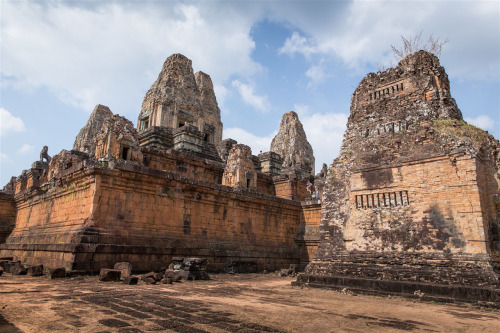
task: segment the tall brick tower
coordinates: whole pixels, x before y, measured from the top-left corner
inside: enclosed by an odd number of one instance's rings
[[[298,283],[314,286],[346,287],[361,291],[384,293],[392,292],[412,294],[418,290],[438,298],[471,299],[490,301],[500,300],[498,267],[500,256],[499,211],[494,199],[499,190],[499,142],[486,132],[464,122],[460,111],[450,93],[448,78],[437,57],[425,51],[420,51],[403,59],[397,66],[382,73],[370,73],[362,81],[352,96],[350,115],[340,154],[329,169],[322,202],[321,240],[314,259],[308,266],[305,274],[299,276]]]

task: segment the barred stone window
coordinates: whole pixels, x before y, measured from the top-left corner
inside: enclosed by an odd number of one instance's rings
[[[356,209],[379,208],[388,208],[402,206],[407,206],[410,204],[409,200],[408,191],[397,191],[393,192],[385,192],[366,194],[355,195],[355,203]]]

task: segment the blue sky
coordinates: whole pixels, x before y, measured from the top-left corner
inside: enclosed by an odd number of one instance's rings
[[[277,132],[282,114],[294,109],[298,113],[315,154],[317,171],[323,163],[330,164],[338,153],[349,112],[351,95],[362,78],[390,61],[392,57],[391,45],[401,46],[401,36],[432,35],[449,40],[440,57],[450,79],[452,93],[466,120],[488,131],[498,138],[500,131],[500,1],[203,1],[4,1],[0,3],[1,32],[0,159],[0,188],[36,160],[43,145],[47,145],[52,156],[64,149],[71,149],[76,135],[85,124],[95,105],[102,104],[136,123],[144,95],[156,78],[165,59],[173,53],[181,53],[191,59],[195,71],[202,70],[212,76],[224,126],[224,135],[251,146],[254,154],[269,150],[270,141]]]

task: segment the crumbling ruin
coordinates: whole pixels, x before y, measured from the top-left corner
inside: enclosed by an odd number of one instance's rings
[[[339,157],[314,177],[314,156],[296,112],[286,113],[269,151],[253,156],[250,148],[231,139],[222,140],[222,121],[210,77],[202,72],[193,74],[190,60],[179,54],[167,58],[157,79],[145,96],[136,129],[130,121],[99,105],[77,137],[72,151],[64,150],[52,158],[42,150],[42,158],[9,182],[0,197],[0,257],[12,257],[27,264],[95,272],[119,262],[128,262],[137,270],[151,270],[169,263],[176,257],[197,257],[208,263],[207,270],[239,272],[295,267],[306,268],[295,284],[379,294],[400,294],[448,301],[473,300],[498,303],[500,299],[499,267],[500,257],[499,142],[486,132],[464,122],[460,111],[451,95],[447,75],[434,55],[421,51],[404,58],[396,67],[364,78],[352,96],[351,111]]]
[[[113,113],[105,106],[97,105],[85,126],[77,136],[72,150],[63,150],[52,158],[35,162],[31,169],[12,179],[0,196],[1,249],[0,257],[11,257],[29,265],[41,264],[49,268],[65,267],[69,271],[97,272],[102,268],[111,269],[116,262],[128,262],[138,271],[150,271],[169,264],[175,257],[197,257],[208,260],[208,270],[223,271],[227,266],[250,267],[254,270],[273,270],[302,262],[303,267],[309,260],[316,244],[299,239],[311,217],[304,219],[303,206],[312,211],[316,210],[319,224],[319,202],[307,203],[306,184],[310,177],[300,177],[300,170],[289,167],[287,173],[281,173],[282,157],[274,151],[253,155],[250,148],[231,139],[222,140],[222,123],[210,76],[200,72],[193,74],[190,60],[178,53],[166,60],[158,77],[145,96],[136,129],[130,120]],[[306,154],[310,160],[314,158],[299,121],[295,119],[293,124],[302,130],[302,138],[309,149]],[[297,156],[303,156],[295,147]]]
[[[423,50],[402,60],[397,67],[381,73],[367,75],[354,92],[351,102],[351,111],[340,154],[330,167],[323,193],[320,243],[314,259],[298,279],[297,284],[341,289],[345,288],[372,293],[429,294],[444,300],[471,299],[500,302],[499,278],[500,248],[499,227],[500,207],[494,199],[499,189],[499,142],[486,132],[464,122],[460,111],[450,94],[448,77],[435,56]]]

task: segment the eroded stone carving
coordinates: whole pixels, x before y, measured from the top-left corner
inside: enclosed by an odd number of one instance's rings
[[[257,176],[252,159],[252,155],[250,147],[242,144],[234,144],[229,154],[226,166],[224,170],[222,184],[227,186],[247,188],[250,189],[256,189]]]
[[[312,148],[307,140],[305,132],[297,114],[293,110],[283,115],[278,133],[271,142],[270,151],[281,155],[282,159],[282,173],[292,172],[298,170],[305,178],[310,175],[314,175],[314,165],[315,161]]]
[[[51,158],[48,154],[48,147],[44,145],[40,153],[40,162],[44,162],[44,158],[46,163],[50,163]]]
[[[139,133],[153,126],[161,126],[175,129],[188,124],[194,125],[203,133],[205,142],[216,144],[222,140],[222,123],[220,119],[220,112],[213,89],[213,85],[210,76],[202,72],[193,73],[191,60],[180,54],[174,54],[166,60],[158,77],[145,96],[138,120],[138,127]]]
[[[73,150],[77,150],[89,154],[89,156],[94,156],[96,147],[95,138],[101,131],[106,120],[107,120],[113,116],[113,114],[107,106],[102,105],[98,104],[94,109],[89,118],[86,124],[80,131],[76,137],[73,146]]]
[[[402,60],[397,67],[381,73],[366,75],[352,96],[351,111],[340,153],[328,170],[322,204],[321,240],[313,262],[308,265],[305,275],[299,277],[299,282],[308,281],[309,285],[336,284],[341,278],[343,286],[378,288],[385,291],[400,291],[404,288],[426,289],[425,293],[449,295],[452,289],[435,290],[428,284],[499,287],[500,283],[494,268],[500,261],[500,254],[494,244],[498,232],[489,227],[500,219],[491,199],[499,189],[497,149],[500,143],[486,132],[464,122],[461,113],[449,92],[448,78],[437,57],[424,51],[420,51]],[[471,298],[470,290],[453,296],[459,299]],[[484,176],[472,176],[475,172]],[[481,207],[481,212],[474,207]]]

